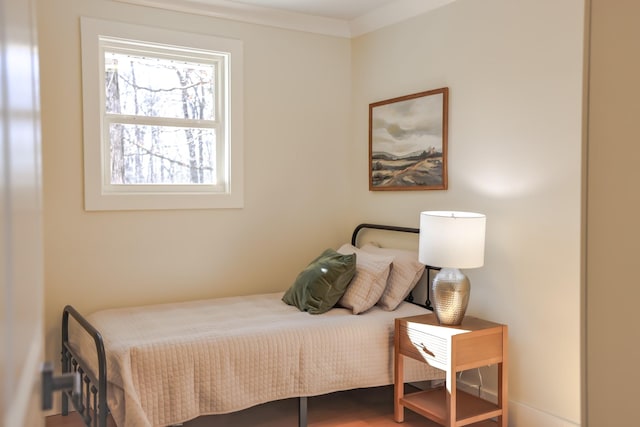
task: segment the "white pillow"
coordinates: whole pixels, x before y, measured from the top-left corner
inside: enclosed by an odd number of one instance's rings
[[[421,278],[425,270],[425,266],[418,261],[418,256],[417,252],[406,250],[378,247],[371,244],[366,244],[361,248],[361,252],[385,256],[394,256],[393,266],[389,275],[386,287],[380,299],[377,303],[383,309],[389,311],[395,310],[398,306],[409,294]]]
[[[345,255],[356,253],[356,271],[354,276],[337,305],[351,309],[354,314],[358,314],[366,311],[373,307],[381,297],[385,289],[394,257],[386,255],[377,255],[363,251],[349,244],[345,244],[336,251]]]

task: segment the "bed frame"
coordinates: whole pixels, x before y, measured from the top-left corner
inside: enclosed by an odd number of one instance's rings
[[[109,411],[107,404],[107,374],[106,357],[103,340],[99,331],[94,327],[72,306],[68,305],[63,308],[62,323],[62,373],[76,373],[80,378],[82,386],[79,394],[75,394],[70,391],[64,391],[62,398],[62,416],[68,415],[70,402],[87,427],[107,427],[107,418]],[[95,344],[98,370],[97,378],[85,367],[89,366],[71,347],[69,340],[69,320],[70,316],[91,336]],[[359,232],[365,229],[385,230],[398,232],[419,233],[419,229],[413,228],[364,223],[358,225],[354,230],[351,240],[352,245],[356,246]],[[299,427],[307,427],[307,403],[308,397],[299,397],[298,412],[299,410],[298,423]],[[427,285],[427,295],[425,303],[415,302],[411,292],[406,300],[412,303],[432,310],[429,287]],[[435,267],[426,266],[427,279],[429,283],[431,271],[440,269]]]

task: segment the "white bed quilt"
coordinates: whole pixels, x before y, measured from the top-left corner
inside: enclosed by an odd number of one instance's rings
[[[363,314],[354,315],[347,309],[335,308],[322,315],[310,315],[282,302],[280,293],[225,298],[102,311],[89,315],[88,319],[102,334],[107,355],[108,404],[117,425],[131,427],[172,425],[203,415],[232,412],[270,401],[294,397],[319,395],[349,389],[393,384],[393,331],[395,318],[425,313],[425,309],[405,302],[392,313],[376,307]],[[442,372],[408,359],[405,364],[405,381],[416,381],[442,377]],[[76,326],[71,329],[71,341],[79,344],[80,356],[88,362],[95,359],[94,343]]]

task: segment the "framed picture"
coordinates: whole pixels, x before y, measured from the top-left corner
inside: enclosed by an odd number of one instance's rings
[[[447,190],[448,87],[437,89],[369,104],[369,189],[373,191],[396,190]]]

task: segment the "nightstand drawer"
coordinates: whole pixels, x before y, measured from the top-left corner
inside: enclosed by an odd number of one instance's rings
[[[400,336],[400,352],[405,355],[421,361],[426,361],[431,364],[435,362],[436,365],[447,365],[449,360],[448,353],[448,344],[446,338],[433,335],[421,330],[409,327],[404,324],[399,328]]]

